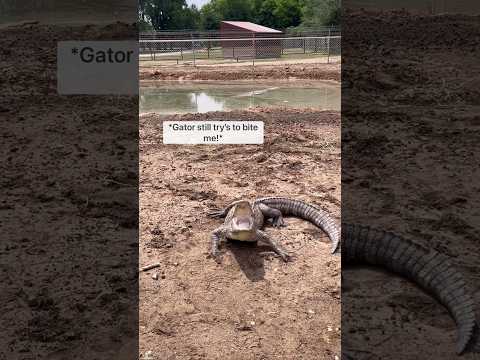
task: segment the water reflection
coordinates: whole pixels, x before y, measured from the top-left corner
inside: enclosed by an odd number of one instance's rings
[[[211,96],[204,92],[198,93],[195,92],[190,94],[191,101],[195,108],[196,112],[203,113],[211,111],[220,111],[224,109],[225,101],[220,100],[216,100],[215,97]]]
[[[315,84],[315,87],[283,86],[265,86],[253,84],[232,85],[204,84],[146,86],[140,88],[140,112],[154,112],[163,114],[182,113],[203,113],[211,111],[227,111],[237,109],[245,109],[256,106],[281,106],[301,108],[311,107],[321,109],[340,110],[340,86],[329,83]]]

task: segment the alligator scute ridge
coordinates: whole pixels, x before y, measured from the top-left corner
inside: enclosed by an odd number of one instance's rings
[[[364,263],[381,266],[395,273],[410,279],[434,297],[447,308],[457,325],[457,341],[456,350],[457,354],[462,354],[470,345],[472,353],[479,351],[478,340],[473,341],[478,335],[478,326],[475,316],[474,302],[467,290],[466,284],[460,272],[456,270],[448,257],[432,249],[428,249],[393,233],[359,225],[342,223],[342,263]]]
[[[296,200],[283,197],[266,197],[262,198],[259,198],[255,200],[254,204],[261,203],[281,211],[282,215],[298,217],[302,219],[310,222],[324,231],[328,236],[332,242],[331,249],[331,254],[337,252],[340,242],[340,230],[336,220],[327,212],[317,206],[301,200]]]

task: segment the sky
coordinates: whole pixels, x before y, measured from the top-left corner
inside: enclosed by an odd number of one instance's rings
[[[211,0],[187,0],[187,4],[189,5],[194,4],[199,8],[209,2]]]

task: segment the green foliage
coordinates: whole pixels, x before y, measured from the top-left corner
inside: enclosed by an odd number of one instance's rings
[[[304,0],[303,15],[301,27],[314,28],[319,26],[334,25],[340,25],[341,15],[341,5],[339,0]]]
[[[338,25],[340,21],[340,0],[211,0],[199,10],[194,6],[187,6],[186,0],[139,0],[139,14],[140,28],[146,28],[150,25],[157,30],[175,30],[188,29],[219,30],[221,20],[242,21],[251,21],[269,27],[281,30],[289,28],[313,28],[328,25]]]
[[[263,0],[257,2],[256,7],[254,10],[256,14],[256,22],[262,25],[273,28],[277,26],[276,18],[274,14],[276,9],[276,0]]]
[[[138,27],[139,31],[149,31],[154,30],[153,26],[148,22],[142,19],[140,19],[138,23]]]
[[[200,26],[200,11],[194,6],[187,6],[186,0],[141,0],[139,3],[139,19],[151,25],[156,30],[171,30],[198,29]]]
[[[276,27],[282,29],[290,27],[294,27],[300,25],[302,17],[302,13],[301,4],[299,0],[276,0],[276,7],[273,13],[276,20]]]
[[[237,21],[247,21],[251,18],[252,14],[252,2],[248,0],[212,0],[212,2],[220,14],[222,19],[226,20]]]
[[[200,11],[201,17],[201,27],[206,30],[215,30],[219,29],[221,19],[222,19],[220,14],[217,11],[213,3],[208,3],[202,7]]]

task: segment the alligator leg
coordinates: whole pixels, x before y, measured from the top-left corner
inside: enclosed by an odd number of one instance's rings
[[[280,210],[273,208],[270,207],[264,204],[261,203],[258,205],[259,207],[266,219],[267,218],[271,218],[272,220],[272,224],[275,228],[276,227],[286,226],[283,216]]]
[[[226,234],[227,230],[222,226],[214,230],[211,235],[211,249],[210,253],[217,263],[221,263],[219,248],[219,244],[221,240],[226,238]]]
[[[262,241],[271,246],[274,251],[287,263],[290,259],[290,255],[283,249],[280,246],[277,242],[268,236],[265,232],[258,230],[257,231],[257,240],[258,240]]]

